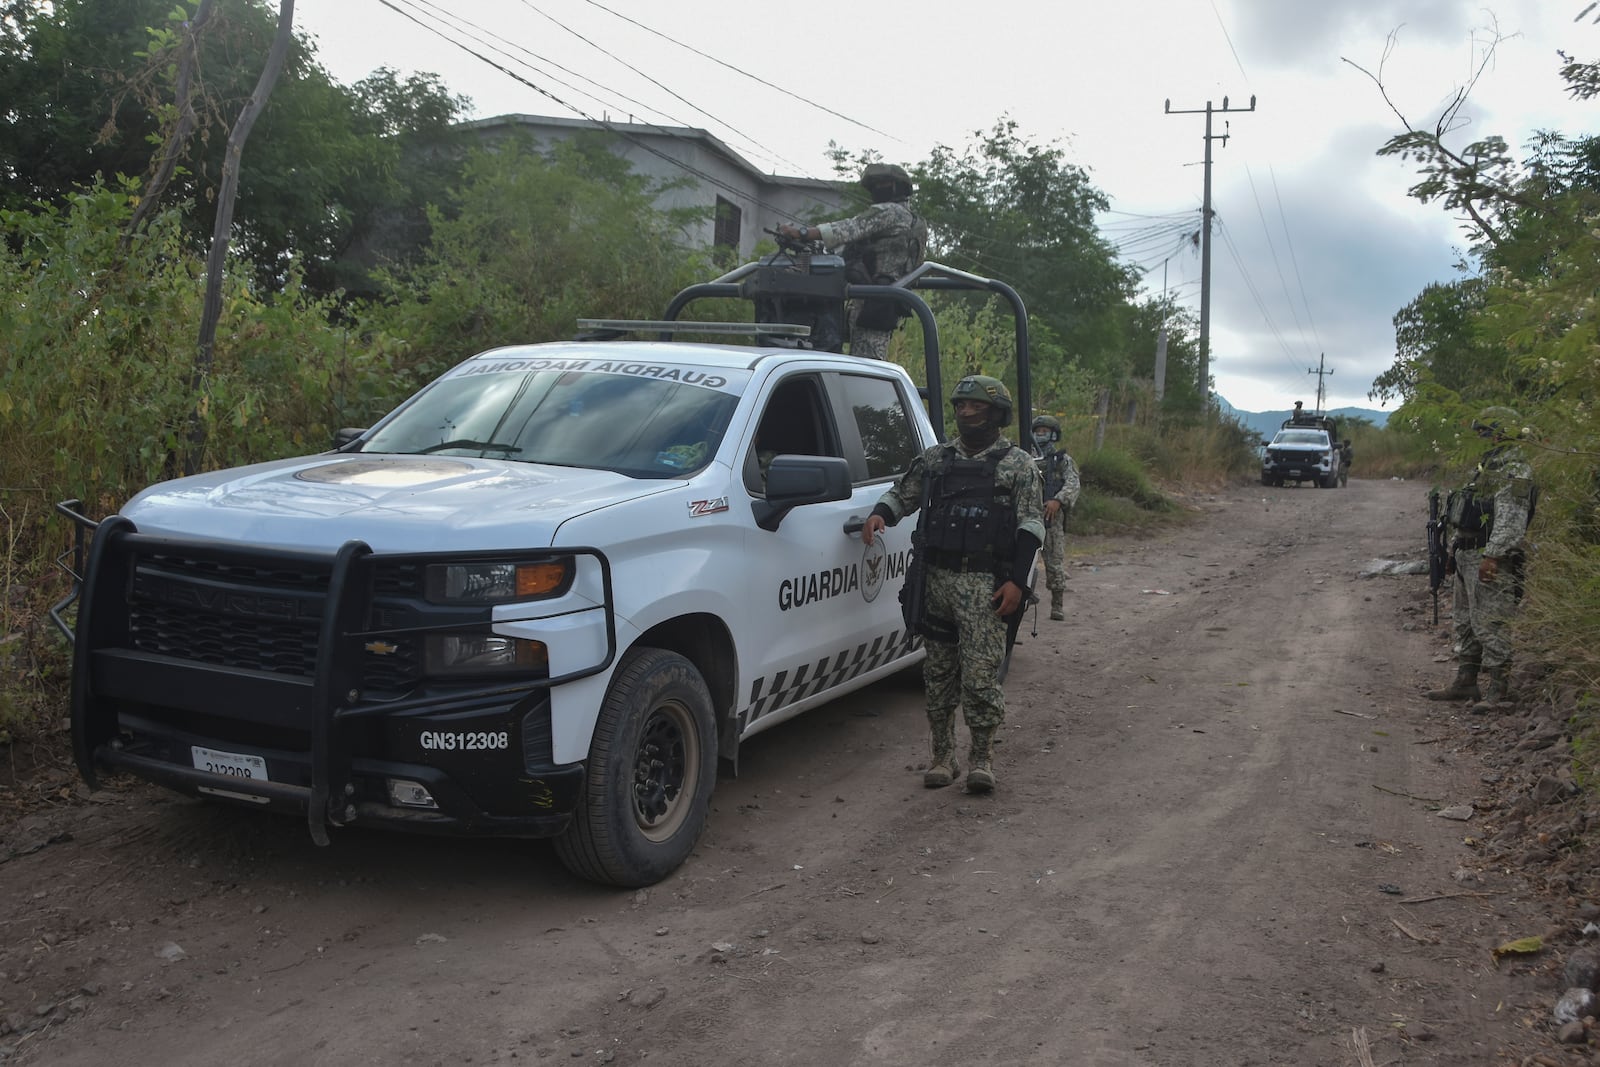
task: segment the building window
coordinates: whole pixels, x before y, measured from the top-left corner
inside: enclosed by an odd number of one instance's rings
[[[738,206],[718,195],[716,199],[713,245],[738,249],[740,245],[741,211]]]

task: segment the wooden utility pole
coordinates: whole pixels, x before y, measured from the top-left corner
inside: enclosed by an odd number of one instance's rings
[[[1215,108],[1209,99],[1203,109],[1173,110],[1169,98],[1165,103],[1165,114],[1204,114],[1206,118],[1205,134],[1202,224],[1202,267],[1199,348],[1199,386],[1205,411],[1210,411],[1209,368],[1209,352],[1212,202],[1212,140],[1221,140],[1225,146],[1229,136],[1226,120],[1223,134],[1214,135],[1212,131],[1212,114],[1255,111],[1257,98],[1252,94],[1248,108],[1231,108],[1225,96],[1221,108]]]
[[[1319,415],[1323,413],[1325,398],[1324,377],[1329,376],[1334,372],[1332,368],[1325,368],[1325,354],[1319,354],[1319,365],[1314,368],[1308,368],[1308,374],[1317,374],[1318,381],[1316,395],[1316,410]]]

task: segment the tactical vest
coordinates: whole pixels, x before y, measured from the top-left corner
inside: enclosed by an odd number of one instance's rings
[[[1447,494],[1446,509],[1447,521],[1455,531],[1451,548],[1480,549],[1487,545],[1493,531],[1495,491],[1504,483],[1505,476],[1500,459],[1503,449],[1496,448],[1486,455],[1477,468],[1471,483]],[[1537,488],[1530,485],[1528,499],[1528,521],[1531,525],[1537,501]]]
[[[891,285],[924,261],[928,233],[926,222],[906,204],[895,202],[905,212],[906,221],[886,232],[850,244],[847,248],[846,279],[853,284]],[[859,326],[869,329],[892,330],[900,319],[910,314],[894,302],[880,299],[865,300],[856,321]]]
[[[996,474],[999,463],[1009,452],[996,449],[984,456],[972,459],[958,458],[954,446],[946,446],[938,468],[929,472],[930,482],[927,505],[921,521],[922,541],[931,564],[952,569],[1009,573],[1014,552],[1017,511],[1010,487],[999,484]]]

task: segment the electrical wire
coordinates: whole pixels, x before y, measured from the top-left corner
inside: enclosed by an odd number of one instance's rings
[[[591,5],[658,37],[756,82],[867,131],[903,144],[907,143],[902,139],[845,115],[724,61],[616,11],[595,0],[585,0]]]
[[[750,135],[743,132],[726,121],[708,112],[647,73],[575,30],[551,16],[528,0],[520,0],[522,5],[601,53],[712,121],[737,134],[749,143],[758,147],[768,156],[782,161],[807,177],[815,179],[804,167],[786,158]]]
[[[1269,331],[1283,352],[1287,363],[1295,368],[1295,382],[1299,381],[1299,361],[1289,347],[1282,332],[1273,318],[1231,235],[1230,229],[1223,224],[1221,218],[1214,213],[1213,217],[1216,230],[1237,268]]]
[[[1312,314],[1312,310],[1307,297],[1284,210],[1275,175],[1275,170],[1269,166],[1269,174],[1272,179],[1274,193],[1284,234],[1301,298],[1311,330],[1312,336],[1316,341],[1319,350],[1324,348]]]
[[[1247,179],[1262,227],[1264,237],[1267,243],[1271,260],[1299,336],[1304,339],[1306,331],[1301,322],[1280,263],[1270,228],[1267,222],[1250,167],[1245,165]]]
[[[471,47],[428,24],[400,5],[414,0],[377,0],[384,6],[448,43],[510,77],[560,106],[652,155],[709,185],[751,202],[778,217],[799,220],[792,212],[757,197],[662,151],[602,118],[597,118]],[[824,202],[813,196],[814,203]]]

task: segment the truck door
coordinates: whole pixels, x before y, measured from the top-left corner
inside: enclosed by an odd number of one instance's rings
[[[769,393],[746,453],[745,486],[752,497],[762,496],[765,465],[777,454],[841,456],[851,464],[853,490],[850,499],[794,508],[772,532],[753,527],[746,536],[752,640],[742,640],[740,700],[745,729],[772,716],[787,718],[811,699],[911,652],[897,599],[909,555],[911,523],[903,523],[866,549],[858,531],[844,532],[851,519],[864,519],[889,483],[906,468],[920,446],[898,378],[867,372],[795,371],[779,381]]]

